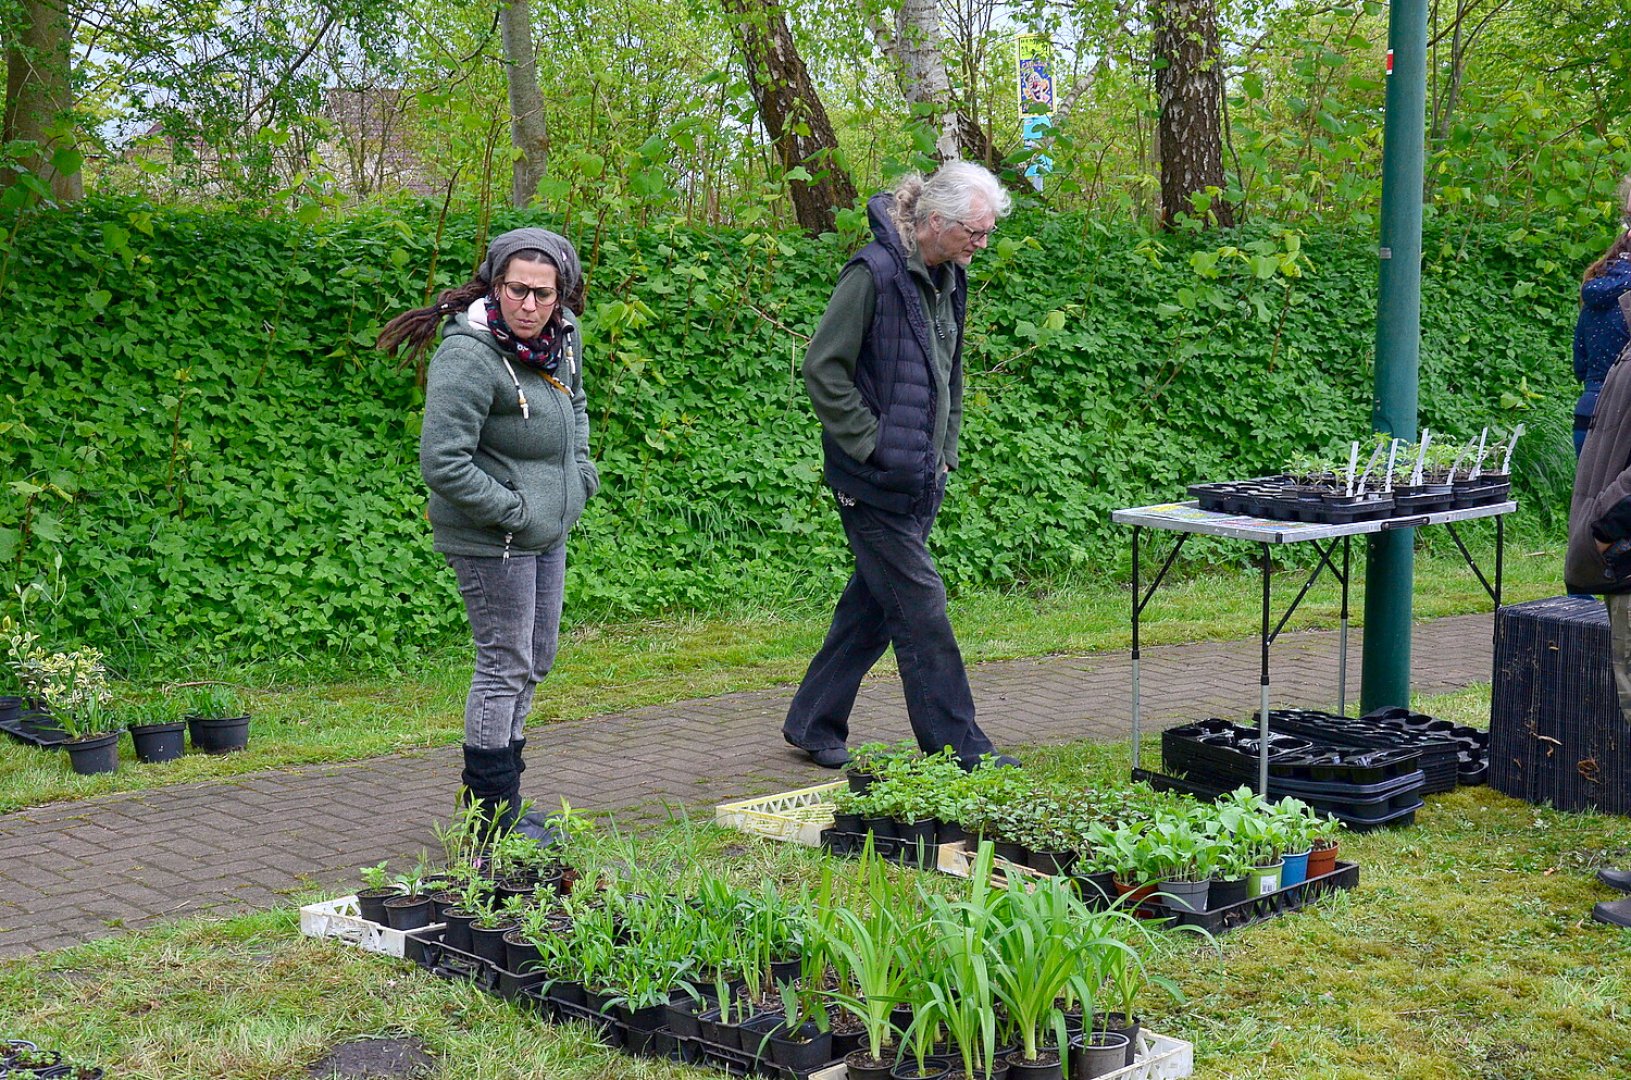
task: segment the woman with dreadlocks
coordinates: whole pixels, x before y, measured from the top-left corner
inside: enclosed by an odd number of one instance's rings
[[[385,326],[378,345],[393,353],[406,343],[411,357],[421,356],[439,331],[443,338],[429,365],[419,463],[427,486],[434,545],[455,572],[476,646],[475,671],[465,707],[463,786],[499,828],[511,827],[519,811],[526,718],[537,686],[550,671],[556,655],[562,607],[567,536],[600,483],[589,453],[589,430],[583,382],[581,340],[574,312],[582,305],[582,275],[577,254],[566,239],[548,230],[524,227],[493,238],[473,281],[442,293],[434,305],[404,313]]]

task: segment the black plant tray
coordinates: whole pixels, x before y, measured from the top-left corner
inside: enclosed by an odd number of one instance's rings
[[[425,960],[424,964],[432,973],[447,979],[469,981],[482,990],[497,995],[499,991],[499,969],[484,959],[472,953],[456,949],[438,939],[425,939],[422,944]]]
[[[812,1074],[829,1068],[838,1063],[838,1059],[820,1064],[809,1072],[801,1072],[775,1064],[765,1055],[720,1045],[701,1038],[673,1036],[665,1031],[658,1033],[674,1040],[683,1056],[675,1060],[689,1061],[719,1070],[734,1076],[762,1076],[792,1080],[806,1080]]]
[[[1410,802],[1395,809],[1391,807],[1374,816],[1350,816],[1342,809],[1335,806],[1323,807],[1310,800],[1311,805],[1338,818],[1351,830],[1361,832],[1388,825],[1413,825],[1415,813],[1423,804],[1419,797]],[[1210,800],[1215,799],[1238,786],[1209,783],[1202,779],[1190,777],[1178,777],[1142,769],[1133,769],[1131,779],[1146,781],[1158,790],[1186,793]],[[1274,799],[1282,796],[1271,780],[1269,798]],[[1360,810],[1374,812],[1377,808],[1360,806]]]
[[[1433,794],[1453,790],[1456,785],[1460,753],[1478,742],[1462,743],[1447,722],[1418,717],[1425,722],[1412,727],[1402,719],[1380,719],[1372,716],[1356,718],[1339,716],[1315,710],[1288,709],[1270,711],[1270,730],[1322,741],[1331,745],[1373,749],[1419,749],[1421,753],[1420,767],[1427,777],[1422,794]],[[1449,730],[1437,731],[1428,728],[1441,724]]]
[[[1337,890],[1351,890],[1357,886],[1359,878],[1358,864],[1338,860],[1333,871],[1277,891],[1212,910],[1173,913],[1177,925],[1198,926],[1215,935],[1298,910]]]
[[[1392,781],[1419,770],[1420,750],[1402,748],[1387,750],[1341,748],[1287,733],[1271,733],[1270,777],[1303,783],[1374,785]],[[1258,730],[1216,718],[1163,731],[1163,758],[1168,768],[1235,777],[1246,783],[1256,779],[1259,769]]]
[[[0,729],[22,741],[46,749],[57,749],[68,740],[66,734],[49,713],[26,711],[19,714],[16,718],[0,722]]]
[[[938,866],[939,844],[922,845],[920,860],[918,843],[882,837],[872,834],[875,855],[898,865],[924,869],[933,869]],[[858,858],[863,854],[868,833],[841,832],[831,827],[820,833],[821,847],[830,854]]]

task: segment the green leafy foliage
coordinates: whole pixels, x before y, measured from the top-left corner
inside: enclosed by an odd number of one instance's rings
[[[454,214],[436,251],[436,207],[376,209],[333,221],[251,217],[96,199],[71,210],[34,213],[15,227],[0,335],[0,476],[0,586],[36,581],[63,556],[64,600],[29,616],[46,640],[92,640],[124,671],[161,658],[250,658],[320,653],[361,662],[396,661],[467,633],[451,574],[431,548],[416,457],[422,395],[415,376],[370,347],[383,321],[423,299],[432,261],[436,289],[463,282],[479,222]],[[1226,239],[1114,229],[1079,216],[1028,214],[1005,223],[1003,241],[974,267],[966,357],[967,389],[960,461],[934,542],[950,584],[1003,586],[1117,568],[1126,544],[1111,509],[1181,495],[1189,482],[1270,472],[1291,454],[1340,444],[1368,426],[1376,266],[1369,228],[1242,228]],[[584,325],[593,448],[605,485],[572,538],[567,610],[576,620],[745,604],[829,603],[850,571],[848,553],[821,478],[818,435],[797,368],[847,250],[836,239],[663,226],[628,232],[590,220],[553,223],[577,240],[592,280]],[[1435,431],[1474,432],[1521,386],[1526,423],[1555,412],[1562,440],[1574,389],[1566,355],[1577,295],[1573,274],[1506,227],[1431,222],[1424,279],[1421,422]],[[538,219],[497,214],[491,232]]]

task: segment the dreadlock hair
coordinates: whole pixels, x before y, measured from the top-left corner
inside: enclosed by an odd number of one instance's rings
[[[1619,234],[1603,255],[1586,270],[1583,276],[1582,283],[1588,282],[1600,276],[1612,261],[1631,252],[1631,175],[1628,175],[1619,186],[1617,194],[1621,214]]]
[[[381,331],[375,347],[394,356],[405,343],[408,349],[403,364],[413,363],[416,367],[449,317],[468,308],[475,300],[487,294],[493,284],[478,275],[465,284],[443,291],[432,305],[409,310],[390,320]],[[510,256],[498,272],[502,275],[514,261],[546,264],[561,269],[546,253],[535,249],[523,249]],[[562,297],[562,302],[575,311],[580,309],[583,291],[581,283],[572,297]]]

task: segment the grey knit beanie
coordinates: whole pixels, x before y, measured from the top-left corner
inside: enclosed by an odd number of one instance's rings
[[[582,270],[577,253],[570,242],[557,233],[541,228],[521,228],[506,232],[492,239],[488,246],[486,256],[477,271],[477,276],[490,284],[514,254],[526,250],[542,251],[558,270],[557,287],[566,305],[576,311],[581,303]]]

